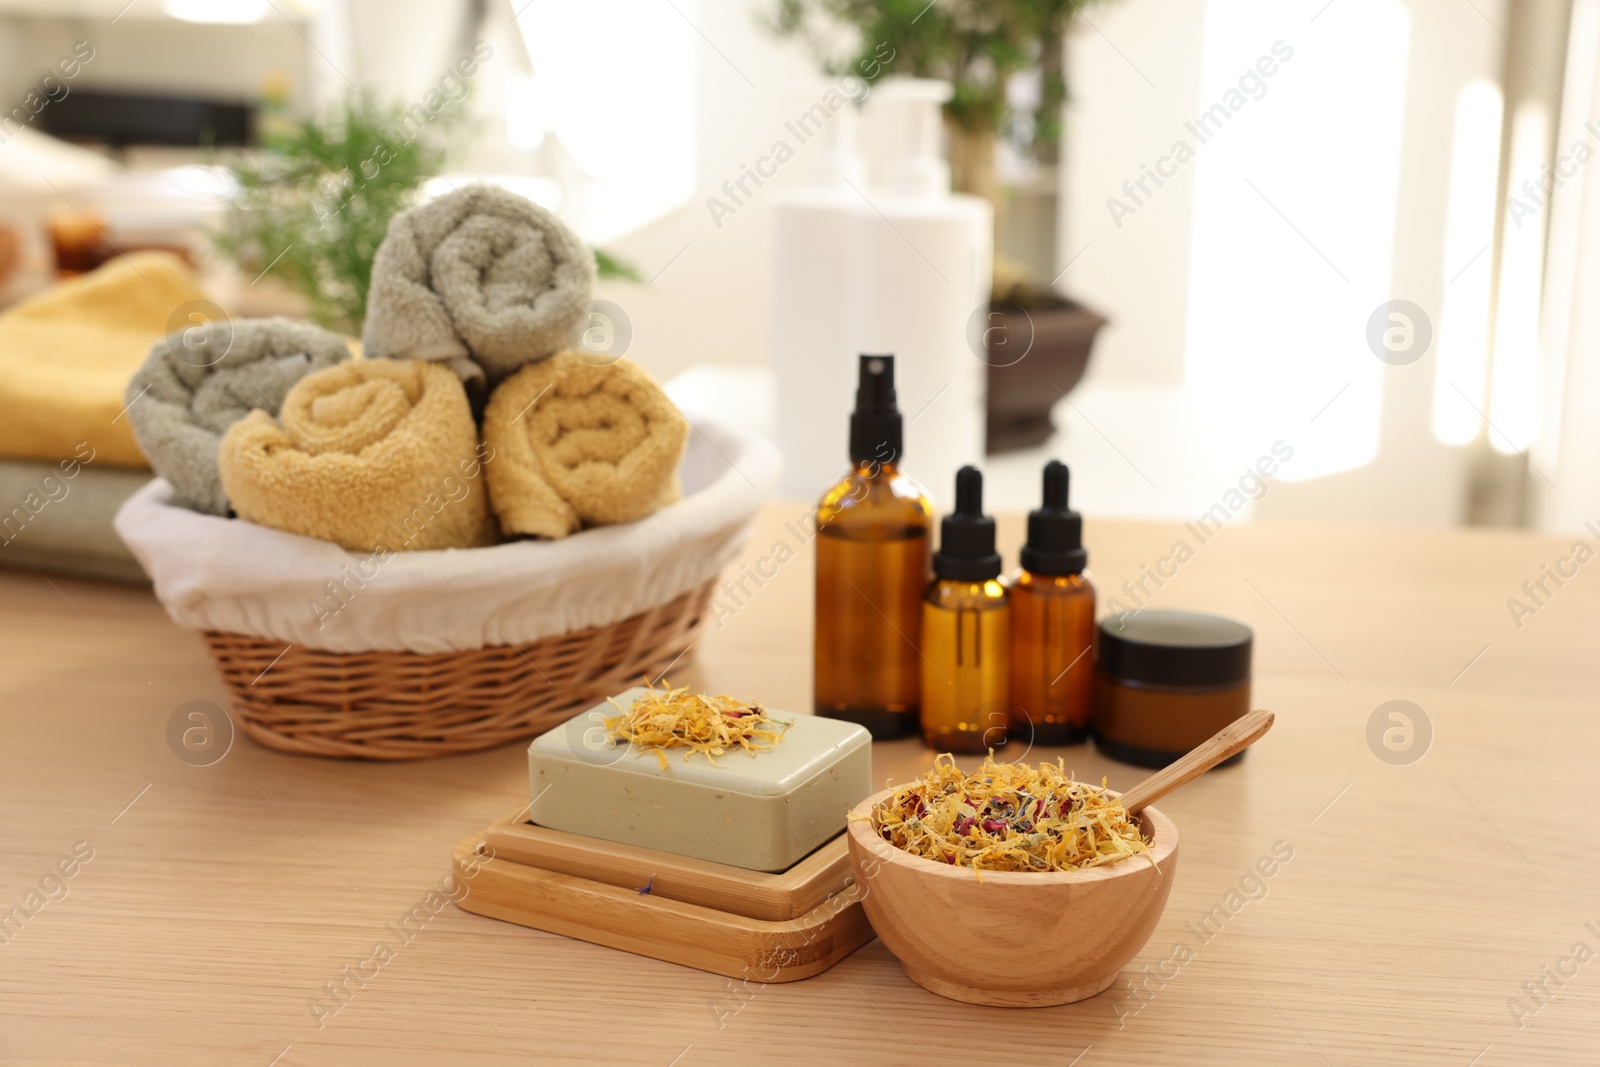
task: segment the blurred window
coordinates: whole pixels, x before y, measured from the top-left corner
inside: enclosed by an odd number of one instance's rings
[[[1294,444],[1295,460],[1280,477],[1298,481],[1362,467],[1378,455],[1384,365],[1361,342],[1373,311],[1389,299],[1406,97],[1410,14],[1399,0],[1340,0],[1309,26],[1299,7],[1262,0],[1213,0],[1207,6],[1200,112],[1228,108],[1225,120],[1197,149],[1185,383],[1205,400],[1217,433],[1248,452],[1280,436]],[[1274,41],[1294,50],[1288,60],[1273,52]]]
[[[515,19],[532,61],[533,76],[514,79],[508,87],[508,134],[519,149],[543,149],[548,161],[554,147],[545,143],[553,137],[576,175],[551,175],[562,184],[569,210],[589,240],[600,243],[639,228],[688,202],[693,192],[695,148],[695,5],[693,0],[531,0]]]

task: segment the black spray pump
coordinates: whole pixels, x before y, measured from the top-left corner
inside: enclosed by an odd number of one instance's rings
[[[995,551],[995,524],[992,518],[982,513],[982,492],[983,476],[977,468],[965,465],[956,474],[956,510],[942,520],[940,545],[932,560],[935,577],[941,580],[980,582],[999,577],[1002,566],[1001,556]]]
[[[1021,567],[1028,572],[1050,576],[1067,576],[1081,573],[1086,566],[1087,554],[1082,545],[1082,516],[1068,507],[1069,471],[1068,466],[1052,459],[1043,470],[1043,507],[1030,512],[1028,522],[1028,538],[1020,553]]]
[[[897,406],[897,397],[894,384],[894,356],[862,354],[859,358],[859,377],[854,410],[850,417],[849,451],[852,464],[875,460],[880,463],[900,463],[903,446],[903,420]]]

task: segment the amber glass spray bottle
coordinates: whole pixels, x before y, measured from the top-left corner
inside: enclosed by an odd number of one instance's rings
[[[934,576],[923,600],[922,731],[925,744],[940,751],[980,754],[1006,744],[1008,720],[1009,653],[1011,620],[1008,590],[999,580],[1002,563],[995,549],[995,522],[982,513],[982,474],[968,465],[956,473],[956,510],[942,520],[940,545],[933,562]]]
[[[814,706],[817,714],[865,725],[875,740],[915,734],[919,723],[921,600],[928,578],[933,508],[920,486],[899,471],[904,430],[895,392],[893,356],[862,355],[855,411],[850,418],[850,473],[823,496],[817,510],[817,558],[814,637]]]
[[[1029,514],[1027,541],[1021,551],[1021,569],[1011,584],[1013,643],[1011,654],[1012,737],[1032,742],[1047,745],[1073,744],[1086,739],[1094,672],[1091,650],[1095,632],[1095,591],[1084,570],[1088,557],[1081,540],[1082,518],[1068,507],[1069,471],[1065,464],[1052,460],[1043,471],[1043,506]]]

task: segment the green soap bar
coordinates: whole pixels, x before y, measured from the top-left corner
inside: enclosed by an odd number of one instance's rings
[[[666,750],[667,766],[663,769],[655,751],[609,739],[603,722],[649,692],[635,687],[535,739],[529,746],[532,821],[544,827],[752,870],[781,872],[844,830],[846,812],[871,792],[871,737],[862,726],[828,718],[770,710],[771,717],[794,723],[773,748],[752,754],[739,749],[717,757],[715,766],[704,755],[685,749]]]

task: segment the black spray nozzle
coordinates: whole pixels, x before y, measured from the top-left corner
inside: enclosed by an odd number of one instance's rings
[[[995,550],[995,524],[993,519],[982,512],[982,474],[976,467],[964,466],[956,474],[956,510],[942,520],[940,546],[934,557],[934,572],[939,579],[979,582],[998,577],[1001,571],[1001,557]]]
[[[1043,476],[1043,506],[1029,513],[1027,541],[1020,553],[1022,568],[1036,574],[1063,576],[1078,574],[1086,567],[1087,554],[1082,545],[1082,516],[1068,507],[1069,468],[1053,459],[1045,466]]]
[[[864,354],[859,357],[859,373],[855,410],[857,414],[888,414],[897,412],[897,399],[894,380],[894,355],[870,355]]]
[[[876,461],[880,463],[898,463],[903,446],[903,419],[898,409],[894,378],[894,355],[863,354],[859,358],[859,376],[854,409],[850,421],[850,458],[853,463]]]

